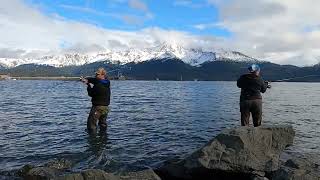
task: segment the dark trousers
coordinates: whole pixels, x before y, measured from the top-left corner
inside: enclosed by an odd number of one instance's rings
[[[241,122],[241,125],[244,126],[249,126],[250,112],[252,115],[253,123],[254,127],[260,126],[261,125],[262,117],[262,100],[260,99],[257,99],[253,100],[244,100],[240,101]]]
[[[107,128],[107,124],[106,120],[108,115],[109,109],[109,107],[107,106],[92,106],[89,116],[87,120],[87,128],[89,132],[95,133],[97,128],[97,121],[100,128],[100,130],[106,130]]]

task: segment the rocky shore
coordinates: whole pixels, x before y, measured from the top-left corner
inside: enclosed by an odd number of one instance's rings
[[[60,180],[162,180],[172,179],[191,180],[213,179],[224,180],[269,180],[320,180],[320,176],[319,159],[314,156],[309,156],[301,154],[282,157],[284,149],[293,144],[295,133],[291,126],[263,126],[258,128],[248,127],[241,127],[234,129],[227,129],[222,132],[211,140],[201,148],[182,159],[165,161],[162,166],[154,170],[148,169],[136,172],[130,172],[119,174],[108,173],[102,170],[96,169],[90,169],[79,172],[71,172],[71,162],[64,160],[56,160],[39,167],[35,167],[28,165],[14,172],[1,173],[0,179],[16,179],[39,180],[45,179]]]

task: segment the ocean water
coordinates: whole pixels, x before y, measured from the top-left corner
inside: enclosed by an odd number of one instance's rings
[[[85,86],[79,82],[71,81],[18,80],[16,81],[0,81],[0,172],[19,168],[26,164],[40,165],[54,159],[64,158],[73,162],[73,170],[80,170],[90,168],[100,168],[111,172],[156,167],[164,161],[176,157],[183,157],[199,148],[216,135],[223,129],[236,127],[240,125],[239,99],[240,90],[236,86],[236,82],[206,82],[196,81],[192,82],[180,81],[111,81],[112,94],[107,133],[90,136],[85,131],[87,117],[91,106],[90,99],[87,95]],[[320,107],[320,83],[282,83],[272,83],[272,87],[263,96],[263,124],[281,124],[292,125],[296,131],[295,143],[288,151],[296,152],[319,153],[320,139],[320,118],[318,114]]]

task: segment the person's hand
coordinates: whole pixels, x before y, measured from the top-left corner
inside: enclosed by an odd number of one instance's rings
[[[80,81],[86,84],[88,84],[88,80],[85,78],[81,76],[80,79]]]
[[[265,83],[267,87],[267,88],[271,88],[271,85],[269,81],[265,81]]]

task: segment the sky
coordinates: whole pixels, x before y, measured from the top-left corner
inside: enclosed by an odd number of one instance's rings
[[[212,51],[221,49],[241,52],[252,57],[280,64],[290,64],[299,66],[312,65],[320,62],[320,10],[320,1],[307,0],[178,0],[63,0],[0,0],[0,58],[33,58],[51,54],[68,53],[76,52],[81,53],[99,52],[109,49],[121,50],[131,48],[146,48],[156,46],[163,43],[178,45],[188,48],[201,48],[206,51]]]

